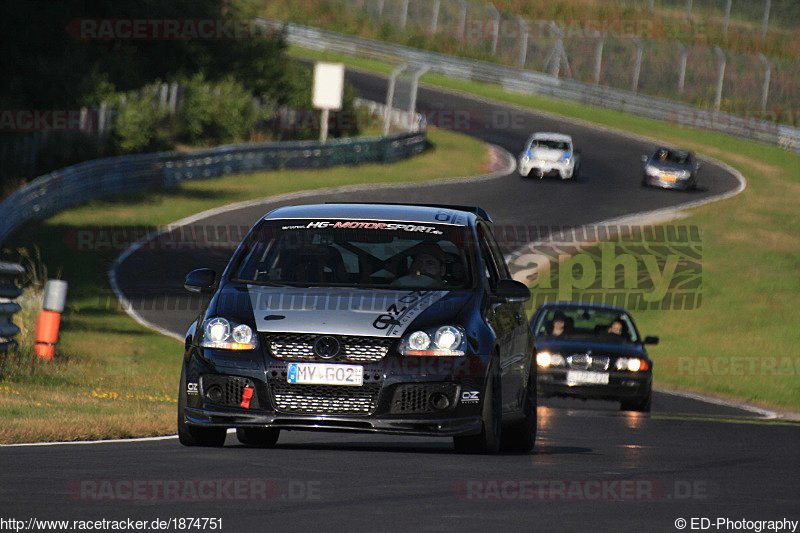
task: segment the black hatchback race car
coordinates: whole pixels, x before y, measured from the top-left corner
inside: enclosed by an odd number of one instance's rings
[[[622,410],[648,412],[651,406],[653,364],[643,345],[658,343],[658,337],[641,337],[630,314],[622,307],[562,302],[542,304],[531,320],[531,326],[536,338],[539,395],[557,396],[620,401]]]
[[[324,204],[277,208],[262,218],[241,243],[221,276],[205,268],[187,274],[185,288],[214,295],[187,332],[178,401],[178,433],[181,444],[192,446],[223,446],[228,428],[236,428],[237,437],[243,444],[266,447],[275,445],[281,430],[336,430],[453,437],[458,451],[495,453],[502,447],[529,452],[534,445],[536,424],[536,368],[533,358],[533,337],[525,317],[524,304],[531,294],[526,286],[512,279],[488,225],[490,218],[479,208],[382,204]]]

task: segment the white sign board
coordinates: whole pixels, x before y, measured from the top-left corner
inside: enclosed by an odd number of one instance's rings
[[[342,100],[344,80],[344,64],[338,63],[328,63],[316,62],[314,70],[314,74],[312,104],[314,108],[333,110],[340,110],[342,106]]]

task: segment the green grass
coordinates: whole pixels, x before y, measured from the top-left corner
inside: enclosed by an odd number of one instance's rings
[[[31,355],[31,338],[36,312],[29,310],[14,317],[22,329],[21,350],[0,361],[0,420],[0,443],[58,440],[76,440],[174,434],[181,343],[138,325],[116,306],[107,281],[107,270],[123,246],[92,251],[78,250],[71,236],[78,230],[93,230],[115,226],[146,228],[167,224],[202,211],[236,202],[296,191],[351,184],[417,182],[440,178],[485,173],[489,159],[482,142],[443,130],[429,129],[430,150],[418,156],[389,165],[375,164],[319,170],[297,170],[253,173],[201,181],[187,181],[176,188],[142,192],[122,198],[108,198],[70,209],[42,221],[30,223],[16,231],[5,243],[1,260],[19,261],[20,255],[33,256],[32,244],[41,249],[41,264],[69,282],[68,306],[63,315],[57,356],[53,362],[40,362]]]
[[[644,334],[660,335],[662,343],[648,350],[655,360],[654,376],[657,386],[707,393],[722,397],[744,400],[763,406],[800,410],[800,327],[800,306],[796,303],[800,292],[800,220],[796,213],[800,193],[800,156],[779,148],[708,131],[691,129],[599,108],[534,96],[506,92],[500,87],[455,80],[427,73],[421,82],[576,120],[589,122],[696,150],[699,154],[715,158],[737,169],[747,180],[747,189],[734,198],[693,209],[690,217],[677,223],[698,226],[702,233],[703,301],[699,310],[638,312],[633,315]],[[293,48],[291,54],[317,60],[340,61],[353,67],[385,73],[391,71],[392,66],[365,59]]]

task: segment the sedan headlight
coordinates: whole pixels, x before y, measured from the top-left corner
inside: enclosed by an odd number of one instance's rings
[[[615,368],[618,370],[626,370],[632,372],[646,371],[649,367],[647,361],[637,358],[623,358],[618,358],[615,364]]]
[[[234,350],[251,350],[257,347],[257,338],[252,328],[247,325],[234,323],[222,317],[217,317],[206,320],[203,324],[203,339],[201,346],[207,348],[225,349]]]
[[[680,171],[676,171],[675,174],[678,179],[686,179],[690,177],[691,173],[690,171],[686,170],[682,170]]]
[[[546,351],[541,352],[537,353],[536,359],[538,367],[546,368],[551,366],[556,367],[561,367],[565,366],[565,361],[563,357],[559,354],[552,354]]]
[[[424,330],[415,331],[405,337],[400,343],[399,352],[406,356],[465,356],[466,337],[462,329],[455,326],[443,326],[433,330]]]

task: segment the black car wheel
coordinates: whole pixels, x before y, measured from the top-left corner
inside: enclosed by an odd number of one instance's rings
[[[628,400],[621,400],[621,411],[650,412],[651,408],[652,393],[648,392],[646,396],[642,398],[636,398]]]
[[[191,426],[186,423],[184,415],[184,410],[186,406],[186,379],[183,369],[181,373],[179,396],[178,401],[177,426],[179,441],[183,446],[194,446],[219,447],[223,446],[226,438],[227,429],[214,427],[201,427]]]
[[[236,431],[237,438],[241,443],[249,446],[267,448],[274,447],[278,440],[280,432],[280,429],[266,428],[237,428]]]
[[[501,383],[494,361],[490,369],[484,396],[482,414],[482,432],[476,435],[460,436],[454,436],[454,444],[457,452],[464,453],[496,454],[500,449],[502,433],[502,404]]]
[[[524,419],[504,427],[502,437],[503,449],[514,452],[525,453],[529,452],[534,449],[537,426],[537,399],[536,376],[534,372],[531,372],[523,403],[523,409]]]

